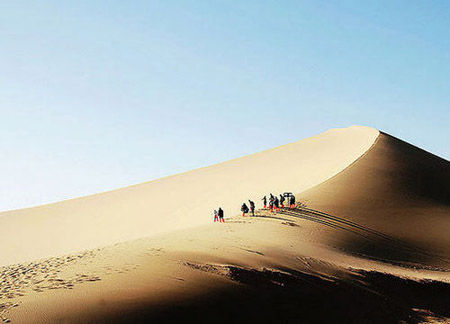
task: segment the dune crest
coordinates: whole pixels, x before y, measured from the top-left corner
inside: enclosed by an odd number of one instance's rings
[[[330,179],[302,193],[300,199],[313,208],[354,221],[437,254],[450,258],[450,163],[443,159],[387,134],[381,133],[373,147],[360,157],[358,161]],[[403,255],[399,252],[383,250],[378,246],[363,244],[353,238],[346,242],[348,248],[361,253],[382,257],[387,254],[391,258],[408,259],[408,255]],[[423,262],[426,260],[415,260]]]
[[[286,191],[297,193],[317,185],[339,173],[353,163],[372,146],[379,134],[377,130],[367,127],[354,126],[344,129],[334,129],[310,138],[262,152],[203,168],[145,183],[113,191],[37,207],[0,213],[0,245],[4,247],[0,259],[0,265],[67,253],[157,234],[198,226],[211,222],[211,211],[221,205],[227,217],[239,214],[240,203],[252,197],[258,205],[262,196],[269,192],[278,193]]]

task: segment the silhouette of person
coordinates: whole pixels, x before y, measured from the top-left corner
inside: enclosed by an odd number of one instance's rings
[[[283,195],[281,193],[280,195],[280,202],[281,208],[284,208],[284,203],[285,199]]]
[[[262,199],[264,206],[265,209],[267,206],[267,198],[265,195]]]
[[[218,212],[217,210],[214,210],[214,222],[219,221]]]
[[[279,202],[278,197],[275,197],[274,200],[274,205],[276,210],[278,211],[279,209]]]
[[[218,214],[219,218],[219,222],[224,222],[224,212],[221,207],[219,207]]]
[[[252,212],[252,216],[254,216],[255,207],[255,203],[253,201],[249,200],[250,210]]]
[[[296,203],[295,199],[295,196],[293,195],[291,195],[290,200],[290,208],[295,208],[295,201]]]
[[[243,212],[242,216],[245,216],[246,213],[248,213],[249,209],[247,205],[244,203],[243,204],[241,207],[241,211]]]

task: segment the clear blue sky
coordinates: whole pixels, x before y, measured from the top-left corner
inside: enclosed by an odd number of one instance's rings
[[[334,127],[344,127],[357,124],[375,127],[448,159],[450,154],[450,1],[317,1],[105,1],[33,1],[5,0],[0,2],[0,210],[29,206],[112,189],[219,162],[308,137]]]

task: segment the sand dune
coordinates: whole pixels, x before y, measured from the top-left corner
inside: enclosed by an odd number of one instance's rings
[[[365,127],[352,127],[348,129],[336,129],[308,139],[263,152],[204,168],[109,192],[38,207],[1,213],[0,218],[0,246],[4,247],[0,260],[0,265],[76,251],[171,231],[210,223],[212,210],[220,205],[230,217],[239,213],[240,202],[252,197],[259,198],[271,191],[276,192],[286,191],[299,192],[318,184],[335,175],[353,162],[371,146],[378,135],[378,131]]]
[[[355,163],[331,179],[302,193],[300,197],[308,206],[326,212],[360,223],[411,244],[448,258],[450,254],[450,166],[449,162],[386,134],[381,133],[374,146]],[[408,260],[408,255],[402,255],[403,251],[384,251],[374,244],[365,244],[353,238],[345,241],[348,248],[365,254],[382,257],[387,253],[392,258]],[[426,256],[415,261],[426,262]]]
[[[449,162],[371,128],[353,127],[327,132],[309,139],[228,162],[124,189],[50,205],[5,213],[0,218],[0,243],[5,246],[0,271],[0,318],[17,323],[104,322],[146,322],[150,320],[216,322],[283,321],[309,323],[333,322],[368,323],[391,323],[448,322],[450,317],[450,256],[448,231],[450,227]],[[284,209],[276,213],[259,209],[254,217],[238,216],[240,203],[248,198],[258,199],[265,193],[295,192],[302,202],[294,209]],[[211,209],[221,204],[228,214],[225,224],[212,223]]]

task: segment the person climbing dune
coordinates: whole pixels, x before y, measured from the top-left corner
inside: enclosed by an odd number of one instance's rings
[[[224,212],[221,207],[219,207],[218,214],[219,218],[219,222],[224,222]]]
[[[280,202],[281,208],[284,208],[284,204],[285,198],[281,193],[280,196]]]
[[[292,195],[290,197],[290,208],[295,208],[295,201],[296,203],[295,198],[295,197],[296,196]]]
[[[267,198],[265,195],[262,199],[264,206],[265,209],[267,206]]]
[[[252,214],[252,216],[256,215],[254,214],[255,208],[255,203],[251,200],[249,200],[250,210]]]
[[[219,221],[218,212],[217,210],[214,210],[214,222]]]
[[[279,202],[278,197],[275,197],[274,200],[274,206],[276,211],[279,211]]]
[[[248,213],[249,209],[247,205],[244,203],[243,204],[241,207],[241,211],[243,212],[242,216],[245,216],[246,213]]]

